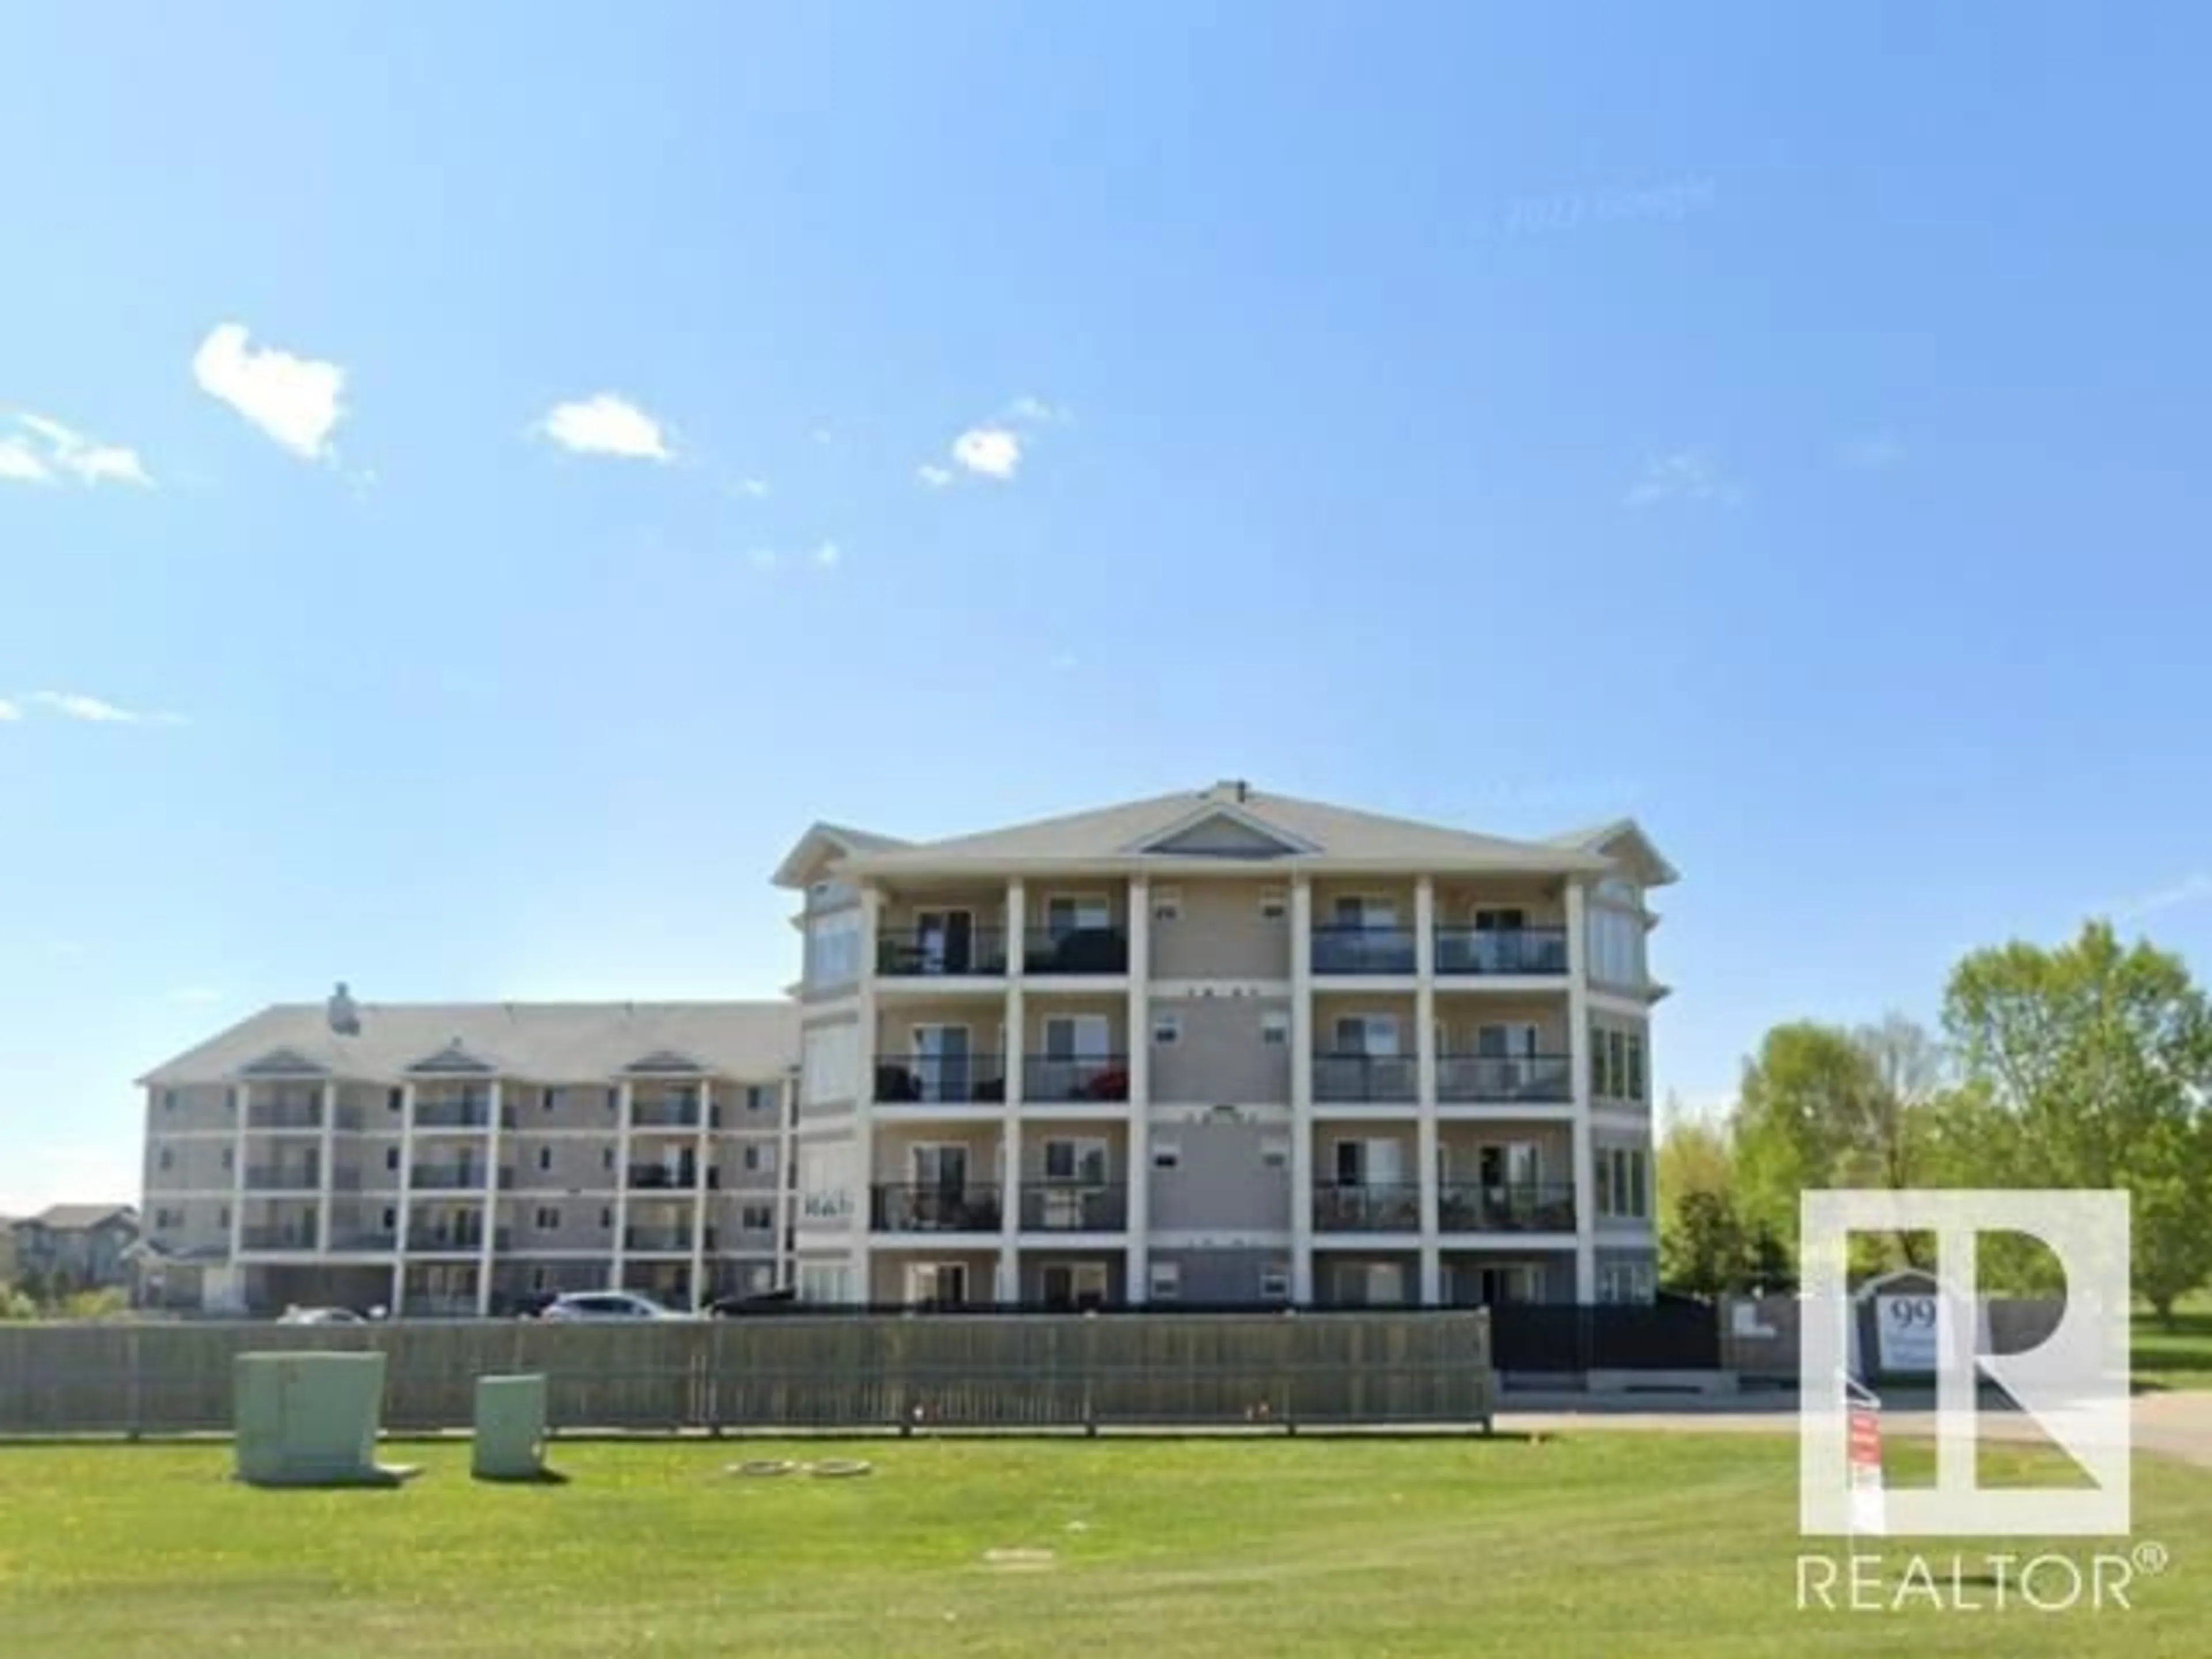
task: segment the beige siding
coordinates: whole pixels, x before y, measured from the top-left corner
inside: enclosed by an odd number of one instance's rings
[[[1152,1125],[1153,1167],[1149,1170],[1150,1224],[1155,1231],[1199,1231],[1218,1233],[1285,1230],[1291,1226],[1289,1134],[1288,1128],[1251,1123],[1201,1121]],[[1176,1167],[1159,1168],[1159,1155],[1168,1145],[1176,1149]],[[1279,1164],[1267,1161],[1271,1150],[1279,1157]]]
[[[187,1131],[204,1132],[228,1130],[234,1127],[233,1091],[228,1085],[214,1084],[149,1089],[148,1118],[150,1134]]]
[[[1263,1035],[1269,1014],[1286,1023],[1290,1006],[1286,999],[1196,997],[1153,1000],[1152,1038],[1163,1015],[1173,1015],[1178,1028],[1177,1040],[1171,1044],[1152,1043],[1150,1085],[1152,1100],[1169,1104],[1285,1103],[1289,1097],[1291,1048],[1286,1024],[1280,1040],[1270,1044]]]
[[[1472,924],[1477,909],[1516,908],[1524,912],[1524,924],[1531,927],[1560,927],[1565,923],[1564,891],[1558,878],[1541,880],[1502,878],[1480,881],[1439,881],[1435,887],[1435,919],[1440,925],[1464,927]]]
[[[1286,908],[1285,916],[1265,920],[1261,914],[1261,894],[1271,891],[1287,896],[1287,884],[1279,878],[1231,880],[1174,880],[1153,884],[1154,898],[1169,890],[1178,896],[1178,915],[1170,921],[1155,916],[1150,925],[1151,975],[1160,979],[1287,980],[1292,973]]]
[[[170,1138],[154,1142],[149,1148],[149,1158],[144,1180],[148,1204],[161,1202],[165,1194],[189,1192],[228,1192],[232,1188],[231,1144],[227,1139]]]

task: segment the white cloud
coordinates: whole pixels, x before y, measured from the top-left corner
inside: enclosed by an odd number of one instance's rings
[[[842,562],[842,550],[838,544],[834,541],[825,540],[817,545],[812,554],[813,563],[823,568],[833,568]]]
[[[347,371],[333,362],[301,357],[279,349],[252,347],[246,326],[227,322],[211,331],[191,361],[195,380],[204,392],[229,405],[276,443],[304,459],[320,459],[330,453],[329,437],[345,413],[342,400]]]
[[[40,690],[29,695],[27,701],[58,715],[86,723],[129,725],[183,725],[183,717],[172,713],[133,710],[84,693]]]
[[[1648,459],[1643,475],[1625,496],[1626,506],[1642,507],[1672,501],[1713,502],[1727,507],[1740,504],[1743,495],[1740,487],[1723,477],[1709,461],[1698,453],[1687,451]]]
[[[1905,460],[1906,452],[1904,444],[1892,433],[1884,431],[1867,434],[1844,445],[1841,456],[1843,465],[1854,470],[1879,471],[1891,470]]]
[[[21,438],[0,438],[0,481],[34,483],[51,483],[53,475],[46,465]]]
[[[933,489],[945,488],[953,483],[955,475],[951,469],[926,462],[916,468],[916,477],[923,486]]]
[[[19,722],[21,718],[21,712],[15,703],[6,699],[0,699],[0,723]]]
[[[1000,481],[1010,481],[1016,474],[1022,460],[1023,436],[1004,426],[983,426],[963,432],[953,442],[951,452],[955,462],[972,472]]]
[[[1033,396],[1024,395],[1015,399],[1009,406],[1007,417],[1012,420],[1039,423],[1048,423],[1060,418],[1062,412],[1049,404]]]
[[[2101,907],[2106,911],[2118,917],[2136,918],[2212,900],[2212,874],[2199,870],[2166,887]]]
[[[50,483],[58,475],[70,477],[88,487],[110,482],[150,487],[153,482],[135,450],[89,438],[53,418],[22,410],[13,416],[18,433],[0,437],[0,478],[18,482]]]
[[[757,477],[746,477],[737,482],[731,488],[731,494],[757,500],[767,497],[770,493],[770,485],[767,480]]]
[[[557,404],[542,420],[537,429],[552,441],[575,453],[667,463],[673,456],[663,423],[629,399],[612,392],[600,392],[588,398]]]

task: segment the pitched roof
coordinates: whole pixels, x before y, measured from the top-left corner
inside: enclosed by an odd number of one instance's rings
[[[137,1218],[136,1209],[125,1204],[65,1203],[53,1205],[35,1215],[23,1218],[14,1224],[34,1224],[53,1231],[88,1231],[118,1217],[135,1224]]]
[[[1668,885],[1680,877],[1633,818],[1620,818],[1599,825],[1548,838],[1549,844],[1593,852],[1629,862],[1638,880],[1649,886]]]
[[[1076,866],[1127,867],[1238,860],[1311,868],[1388,869],[1571,874],[1610,870],[1613,860],[1589,847],[1565,842],[1514,840],[1224,784],[1206,790],[1162,795],[994,830],[924,842],[852,849],[841,866],[851,873],[895,875]]]
[[[433,1071],[447,1071],[455,1048],[511,1077],[559,1082],[611,1079],[640,1061],[675,1053],[690,1057],[718,1075],[763,1080],[780,1076],[798,1060],[798,1010],[794,1004],[778,1002],[621,1003],[359,1004],[359,1033],[343,1036],[331,1030],[325,1004],[276,1005],[153,1069],[140,1083],[168,1085],[228,1081],[280,1052],[334,1077],[397,1081],[429,1060]]]

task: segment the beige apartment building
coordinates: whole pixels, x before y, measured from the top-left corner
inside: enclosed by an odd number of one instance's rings
[[[1268,794],[1234,782],[999,830],[919,844],[822,823],[799,841],[775,879],[802,896],[793,1281],[802,1301],[894,1303],[1451,1304],[1649,1299],[1654,1288],[1650,1012],[1667,992],[1648,970],[1649,895],[1676,874],[1633,822],[1537,842],[1510,840]]]
[[[147,1127],[140,1276],[145,1300],[179,1309],[269,1315],[291,1305],[387,1309],[394,1315],[501,1315],[537,1295],[620,1285],[679,1306],[787,1283],[788,1137],[798,1017],[788,1003],[356,1005],[342,988],[328,1005],[275,1006],[145,1076]]]

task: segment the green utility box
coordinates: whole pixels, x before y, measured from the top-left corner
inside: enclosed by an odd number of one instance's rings
[[[543,1374],[481,1376],[476,1387],[472,1473],[479,1480],[543,1481],[555,1478],[545,1464],[548,1384]]]
[[[242,1353],[234,1362],[236,1475],[242,1480],[257,1486],[390,1486],[416,1471],[378,1465],[374,1455],[380,1422],[386,1362],[383,1353],[305,1352]]]

